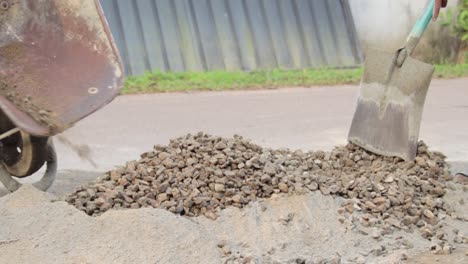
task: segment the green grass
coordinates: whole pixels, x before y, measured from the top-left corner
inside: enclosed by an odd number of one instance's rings
[[[466,64],[445,65],[435,65],[435,72],[434,77],[437,78],[453,78],[468,77],[468,63],[464,63]]]
[[[330,85],[355,84],[359,83],[362,73],[362,68],[356,68],[352,69],[329,69],[285,70],[271,70],[247,72],[228,72],[222,71],[190,73],[163,73],[159,72],[147,73],[141,76],[127,78],[122,90],[122,94],[150,93],[185,91],[192,91],[211,90],[215,91],[226,90],[267,89],[282,87]],[[462,64],[458,65],[436,65],[436,72],[434,77],[439,78],[445,78],[468,77],[468,64]]]

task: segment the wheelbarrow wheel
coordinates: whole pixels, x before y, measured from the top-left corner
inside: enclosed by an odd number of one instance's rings
[[[27,177],[38,171],[44,164],[47,158],[47,149],[48,137],[34,137],[22,131],[3,141],[3,165],[8,173],[13,176],[21,178]]]
[[[44,174],[41,179],[37,182],[33,183],[33,186],[42,191],[45,191],[49,189],[53,183],[55,179],[57,171],[57,157],[53,143],[51,139],[49,139],[46,144],[44,148],[45,156],[46,170]],[[23,185],[16,180],[15,180],[13,176],[9,174],[5,166],[0,166],[0,181],[11,193],[17,190]]]

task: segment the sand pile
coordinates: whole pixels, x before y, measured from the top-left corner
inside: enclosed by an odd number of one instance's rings
[[[428,151],[426,144],[420,143],[418,150],[419,154],[415,162],[405,162],[400,159],[377,156],[353,145],[338,147],[329,153],[321,151],[309,152],[265,149],[241,137],[223,138],[200,133],[171,140],[168,146],[155,146],[152,152],[142,154],[140,160],[128,162],[125,166],[109,172],[96,182],[82,188],[69,196],[67,201],[90,215],[98,215],[111,209],[151,207],[165,209],[177,214],[188,216],[204,215],[211,219],[216,219],[220,211],[231,206],[241,208],[254,201],[280,193],[301,194],[318,191],[325,195],[331,195],[343,197],[342,207],[337,211],[342,215],[336,219],[351,229],[361,227],[376,227],[371,236],[377,239],[381,236],[399,230],[419,230],[423,236],[429,239],[435,237],[441,241],[441,252],[450,253],[452,246],[445,243],[447,235],[440,230],[439,220],[443,217],[452,215],[453,209],[441,199],[451,182],[448,167],[442,154]]]
[[[466,263],[468,256],[468,187],[451,181],[444,155],[429,151],[422,142],[416,162],[404,162],[398,159],[375,156],[352,145],[336,148],[330,152],[308,152],[265,149],[241,137],[221,138],[201,133],[174,139],[166,146],[155,146],[153,151],[142,154],[141,160],[128,162],[125,166],[106,173],[102,178],[78,190],[67,197],[67,203],[46,195],[28,186],[0,199],[0,254],[5,263],[252,263],[401,263],[406,260],[413,264],[424,259],[424,263]],[[137,210],[123,210],[128,208],[141,208]]]
[[[147,209],[116,212],[111,212],[99,218],[90,217],[54,197],[41,192],[31,186],[26,185],[14,193],[0,199],[0,252],[1,258],[0,263],[77,263],[222,263],[219,253],[216,249],[216,242],[211,235],[195,224],[162,210]]]
[[[229,207],[219,213],[219,217],[214,221],[204,217],[182,217],[162,209],[146,208],[135,210],[111,210],[93,218],[57,198],[48,196],[29,186],[25,186],[19,191],[0,199],[0,253],[3,263],[172,263],[207,263],[252,264],[256,263],[285,264],[377,263],[381,264],[400,263],[404,259],[420,259],[420,253],[429,254],[431,260],[423,264],[442,263],[465,264],[468,257],[464,254],[468,248],[466,244],[456,244],[457,248],[452,255],[435,256],[427,250],[435,243],[423,238],[418,232],[411,233],[400,230],[375,240],[363,233],[371,228],[361,227],[358,232],[351,231],[337,220],[342,198],[314,192],[307,195],[274,194],[271,198],[249,203],[243,208]],[[465,191],[458,184],[454,190],[449,189],[443,199],[454,206],[457,212],[466,215],[468,202]],[[453,231],[457,230],[459,234],[468,234],[468,226],[462,221],[447,218],[442,220],[452,242],[456,238]],[[463,205],[459,203],[460,198],[466,201]]]

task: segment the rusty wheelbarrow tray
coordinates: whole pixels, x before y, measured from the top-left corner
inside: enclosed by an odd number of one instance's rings
[[[122,64],[98,0],[0,0],[0,163],[0,181],[12,192],[20,186],[12,177],[27,177],[38,171],[46,163],[47,169],[42,179],[34,185],[43,191],[53,183],[57,166],[55,151],[50,137],[60,133],[112,101],[119,93],[123,78]]]
[[[63,131],[90,114],[107,104],[117,96],[122,83],[123,73],[121,61],[98,0],[2,0],[0,4],[0,108],[17,127],[31,135],[40,136],[51,136]]]

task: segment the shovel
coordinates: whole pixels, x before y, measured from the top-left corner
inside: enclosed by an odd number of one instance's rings
[[[427,5],[423,14],[415,24],[404,46],[393,53],[375,49],[369,49],[364,63],[364,70],[356,109],[348,137],[349,141],[367,150],[380,155],[399,157],[408,161],[414,160],[417,153],[417,147],[420,127],[424,103],[434,70],[433,66],[410,57],[432,17],[434,5],[434,0],[430,0]]]

